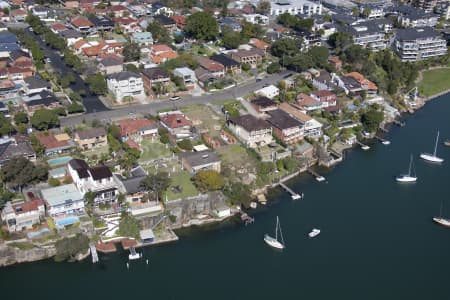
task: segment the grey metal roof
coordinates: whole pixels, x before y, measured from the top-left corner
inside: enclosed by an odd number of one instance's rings
[[[179,156],[188,162],[190,166],[195,167],[213,163],[220,162],[220,158],[218,157],[216,153],[209,150],[204,150],[206,151],[192,152],[188,152],[180,153]]]
[[[128,80],[131,78],[140,78],[140,75],[134,72],[128,71],[125,71],[117,73],[108,75],[107,78],[110,79],[114,79],[118,81]]]
[[[77,133],[80,139],[89,139],[101,136],[105,136],[106,134],[106,132],[104,128],[102,127],[96,127],[98,128],[94,128],[78,131],[77,132]]]
[[[81,38],[83,37],[82,34],[75,30],[71,29],[68,29],[61,32],[60,33],[61,37],[66,38],[64,39],[73,38]]]
[[[275,127],[281,129],[287,129],[295,127],[299,127],[303,124],[297,120],[284,111],[279,109],[275,110],[266,112],[270,117],[267,121]]]
[[[423,39],[434,37],[439,37],[440,33],[435,30],[434,28],[430,27],[424,27],[422,28],[416,28],[398,29],[396,33],[396,39],[400,41],[406,40],[410,40]]]
[[[267,129],[271,127],[266,121],[257,118],[252,115],[246,114],[248,115],[244,115],[237,117],[229,119],[228,123],[229,122],[233,123],[240,126],[249,132]]]
[[[122,62],[118,60],[111,57],[106,57],[100,61],[100,65],[101,64],[106,67],[113,66],[122,65]]]
[[[47,81],[35,76],[31,77],[29,77],[24,79],[24,81],[28,89],[48,88],[50,87],[50,85]]]

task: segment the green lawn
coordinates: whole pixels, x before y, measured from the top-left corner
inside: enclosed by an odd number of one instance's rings
[[[176,199],[190,197],[198,195],[198,191],[190,179],[191,178],[191,174],[190,173],[186,171],[181,171],[183,172],[177,174],[176,176],[172,177],[172,181],[171,184],[166,193],[167,197],[167,200],[174,200]],[[177,187],[178,186],[180,188],[181,192],[179,193],[175,193],[172,189],[173,187]]]
[[[139,160],[139,162],[145,162],[147,161],[161,158],[168,157],[172,155],[172,153],[168,147],[167,149],[165,145],[156,140],[152,142],[152,140],[148,138],[144,138],[141,144],[141,147],[143,151]]]
[[[450,89],[450,68],[442,68],[440,69],[429,70],[423,72],[423,77],[421,81],[418,85],[419,91],[421,95],[426,96],[431,96],[444,91]]]

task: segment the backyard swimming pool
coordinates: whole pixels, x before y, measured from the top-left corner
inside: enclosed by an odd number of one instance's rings
[[[50,159],[46,162],[50,165],[49,166],[53,168],[54,167],[64,165],[68,163],[72,158],[73,157],[67,156],[63,156],[65,157],[61,157]]]
[[[79,222],[79,218],[75,216],[71,216],[66,218],[60,219],[55,220],[55,225],[58,227],[62,227],[73,224]]]
[[[28,238],[32,239],[34,238],[38,238],[42,236],[46,235],[50,233],[50,230],[46,228],[43,229],[39,231],[32,232],[28,232],[27,234]]]

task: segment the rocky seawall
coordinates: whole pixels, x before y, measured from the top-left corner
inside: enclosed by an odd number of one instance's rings
[[[41,248],[26,249],[21,249],[14,247],[9,246],[3,243],[0,247],[0,267],[12,265],[17,263],[30,262],[46,259],[51,257],[56,254],[56,249],[52,246]]]

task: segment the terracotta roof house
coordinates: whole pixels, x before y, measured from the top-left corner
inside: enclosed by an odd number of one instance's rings
[[[209,150],[193,152],[184,152],[179,154],[182,166],[189,172],[193,174],[203,170],[213,170],[220,173],[221,169],[221,161],[217,154]]]
[[[14,66],[7,68],[8,74],[9,79],[14,80],[22,80],[29,77],[33,76],[35,73],[35,68],[29,67],[17,67]]]
[[[266,121],[272,125],[274,135],[284,143],[288,145],[292,145],[295,144],[303,139],[304,130],[303,128],[303,124],[284,111],[279,109],[276,110],[268,111],[269,118]]]
[[[116,54],[121,54],[123,51],[124,43],[113,40],[107,40],[96,43],[92,43],[91,41],[91,46],[89,47],[84,46],[81,50],[82,50],[83,54],[89,57],[103,57],[104,55],[113,53]]]
[[[69,151],[76,147],[74,143],[70,137],[66,134],[56,134],[56,135],[51,132],[45,133],[37,133],[36,136],[40,143],[45,149],[45,155],[49,156],[64,153]]]
[[[336,94],[330,91],[326,90],[321,90],[317,91],[311,92],[310,96],[315,99],[321,102],[322,103],[322,107],[335,106],[336,104],[337,97]]]
[[[82,150],[90,150],[94,148],[102,147],[106,147],[108,144],[107,139],[107,135],[105,129],[101,127],[96,127],[98,128],[93,128],[84,130],[76,131],[74,135],[74,140]]]
[[[182,30],[183,30],[185,25],[186,25],[186,18],[184,16],[180,15],[175,15],[171,17],[176,23],[177,28],[181,29]]]
[[[157,44],[150,47],[150,51],[149,56],[153,63],[158,64],[165,62],[171,59],[177,58],[178,56],[177,52],[168,46],[163,44]]]
[[[94,24],[86,18],[82,16],[79,15],[73,18],[72,18],[70,22],[74,29],[80,32],[87,33],[91,31],[94,26]]]
[[[159,114],[160,123],[164,127],[169,131],[171,135],[175,136],[178,139],[188,138],[192,136],[191,128],[192,130],[192,124],[191,120],[186,117],[181,111],[172,111]]]
[[[34,196],[27,201],[13,202],[7,202],[1,213],[1,219],[7,224],[7,228],[10,233],[23,231],[28,230],[33,228],[33,225],[38,224],[44,219],[45,215],[45,210],[44,201],[37,197],[35,197],[31,192],[29,193]]]
[[[60,23],[55,23],[50,26],[51,31],[55,33],[56,34],[57,34],[68,29],[64,24]]]
[[[123,141],[127,140],[128,138],[132,138],[138,140],[136,141],[141,141],[143,137],[157,136],[158,132],[158,128],[156,122],[154,121],[142,118],[136,119],[128,119],[120,120],[116,122],[117,126],[121,129],[121,137]]]
[[[347,77],[351,77],[358,81],[360,83],[363,90],[366,90],[367,94],[372,95],[376,95],[378,91],[378,88],[376,84],[369,80],[364,77],[365,76],[358,72],[351,72],[345,75]]]
[[[124,17],[125,15],[125,14],[129,13],[129,12],[128,8],[120,4],[118,5],[112,5],[109,9],[109,11],[113,13],[115,17]]]
[[[297,105],[306,111],[312,111],[317,110],[322,108],[322,104],[321,102],[306,94],[302,93],[300,93],[297,97]]]
[[[197,60],[200,66],[201,67],[206,70],[212,75],[217,78],[221,78],[225,76],[225,66],[220,63],[216,61],[210,59],[206,57],[199,57]]]
[[[159,67],[155,67],[153,68],[149,68],[142,70],[142,77],[144,85],[145,90],[147,91],[151,90],[151,89],[154,84],[158,84],[167,85],[170,83],[170,75],[166,70]]]
[[[219,63],[223,65],[225,69],[226,72],[236,73],[240,73],[241,71],[240,63],[228,56],[224,54],[217,54],[212,56],[211,55],[210,59]]]
[[[232,118],[227,121],[227,125],[230,129],[247,147],[254,148],[267,145],[273,142],[272,131],[271,125],[264,120],[256,118],[252,115],[243,115],[238,117]]]
[[[21,9],[15,9],[10,12],[10,16],[14,21],[19,22],[24,22],[27,15],[27,12],[25,10]]]
[[[270,44],[268,44],[268,43],[256,38],[251,38],[249,42],[249,44],[253,46],[258,49],[262,50],[266,52],[270,48]]]

